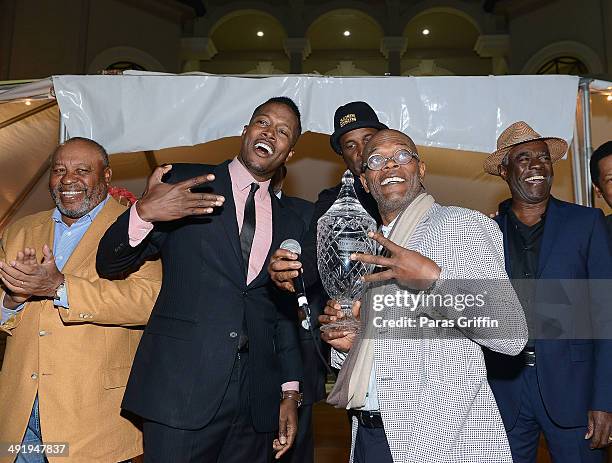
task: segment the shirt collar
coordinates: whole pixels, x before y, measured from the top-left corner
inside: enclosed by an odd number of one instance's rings
[[[384,236],[387,237],[390,233],[399,216],[399,215],[394,219],[387,225],[381,225],[381,231]]]
[[[247,190],[253,182],[258,183],[260,187],[255,194],[258,200],[262,200],[269,196],[269,188],[271,180],[268,180],[264,182],[258,182],[240,161],[236,157],[229,163],[228,167],[232,183],[239,191]]]
[[[80,224],[85,222],[92,223],[95,218],[107,202],[110,196],[106,195],[108,196],[93,209],[83,216],[78,219],[74,224]],[[57,207],[53,210],[52,217],[53,221],[59,224],[66,224],[62,220],[61,213]]]

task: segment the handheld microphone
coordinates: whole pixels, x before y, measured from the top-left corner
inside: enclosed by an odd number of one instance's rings
[[[303,309],[308,306],[308,301],[305,292],[305,287],[301,268],[298,275],[298,276],[293,279],[293,282],[298,303],[298,306]],[[286,250],[287,250],[300,256],[301,254],[301,247],[298,241],[291,239],[286,239],[281,243],[280,248]]]
[[[305,313],[305,319],[302,323],[303,328],[309,331],[317,354],[321,360],[328,374],[331,374],[331,370],[325,357],[322,353],[319,345],[320,341],[315,338],[313,327],[311,320],[311,312],[305,292],[305,286],[302,273],[302,269],[300,269],[298,276],[293,279],[294,286],[299,308]],[[301,246],[299,242],[293,239],[286,239],[281,243],[280,248],[294,253],[300,256],[301,254]]]

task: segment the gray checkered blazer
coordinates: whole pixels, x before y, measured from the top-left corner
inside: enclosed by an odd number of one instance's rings
[[[488,382],[481,345],[504,354],[517,355],[525,345],[528,336],[524,313],[505,272],[502,235],[496,223],[478,212],[458,207],[446,207],[434,204],[415,229],[407,247],[435,261],[443,271],[433,293],[486,293],[486,305],[458,312],[455,308],[418,308],[414,313],[433,319],[456,319],[460,317],[488,316],[498,321],[499,328],[420,328],[411,332],[392,333],[388,328],[380,328],[375,335],[375,365],[378,397],[385,430],[394,462],[413,463],[492,463],[513,462],[500,414]],[[375,315],[396,319],[406,314],[406,307],[388,307]],[[367,293],[363,300],[362,319],[370,317],[363,311],[371,309]],[[343,355],[332,351],[332,363],[342,363]],[[354,420],[352,443],[355,439],[356,424]],[[395,285],[392,289],[405,290]]]

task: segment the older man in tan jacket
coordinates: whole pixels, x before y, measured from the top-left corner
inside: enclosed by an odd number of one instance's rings
[[[138,327],[146,324],[161,285],[161,265],[157,262],[147,262],[124,279],[111,281],[99,278],[95,269],[95,257],[99,239],[125,208],[107,194],[111,175],[107,154],[101,146],[89,139],[72,139],[57,148],[52,159],[49,188],[57,207],[53,210],[24,217],[4,230],[0,250],[0,299],[2,311],[1,330],[9,334],[0,379],[0,462],[42,462],[46,460],[65,462],[119,462],[143,453],[141,433],[128,418],[121,415],[120,405],[136,348],[142,332]]]

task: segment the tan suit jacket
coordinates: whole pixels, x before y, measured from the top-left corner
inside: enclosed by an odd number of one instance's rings
[[[128,459],[142,453],[142,439],[140,431],[129,421],[120,415],[120,405],[132,363],[142,332],[138,327],[146,324],[161,286],[161,265],[160,261],[148,262],[126,279],[113,281],[102,279],[96,274],[95,263],[98,244],[105,231],[125,209],[111,198],[96,217],[62,270],[65,275],[69,309],[55,307],[50,299],[31,300],[18,315],[9,319],[0,329],[8,333],[5,356],[0,375],[0,443],[20,443],[24,435],[35,398],[38,391],[43,443],[67,442],[69,446],[69,458],[49,458],[49,462],[116,462]],[[10,262],[23,247],[34,247],[40,257],[45,243],[53,247],[54,227],[51,210],[22,218],[3,231],[0,259]],[[0,458],[1,463],[13,461],[13,457]],[[4,299],[4,292],[0,289],[0,297]]]

